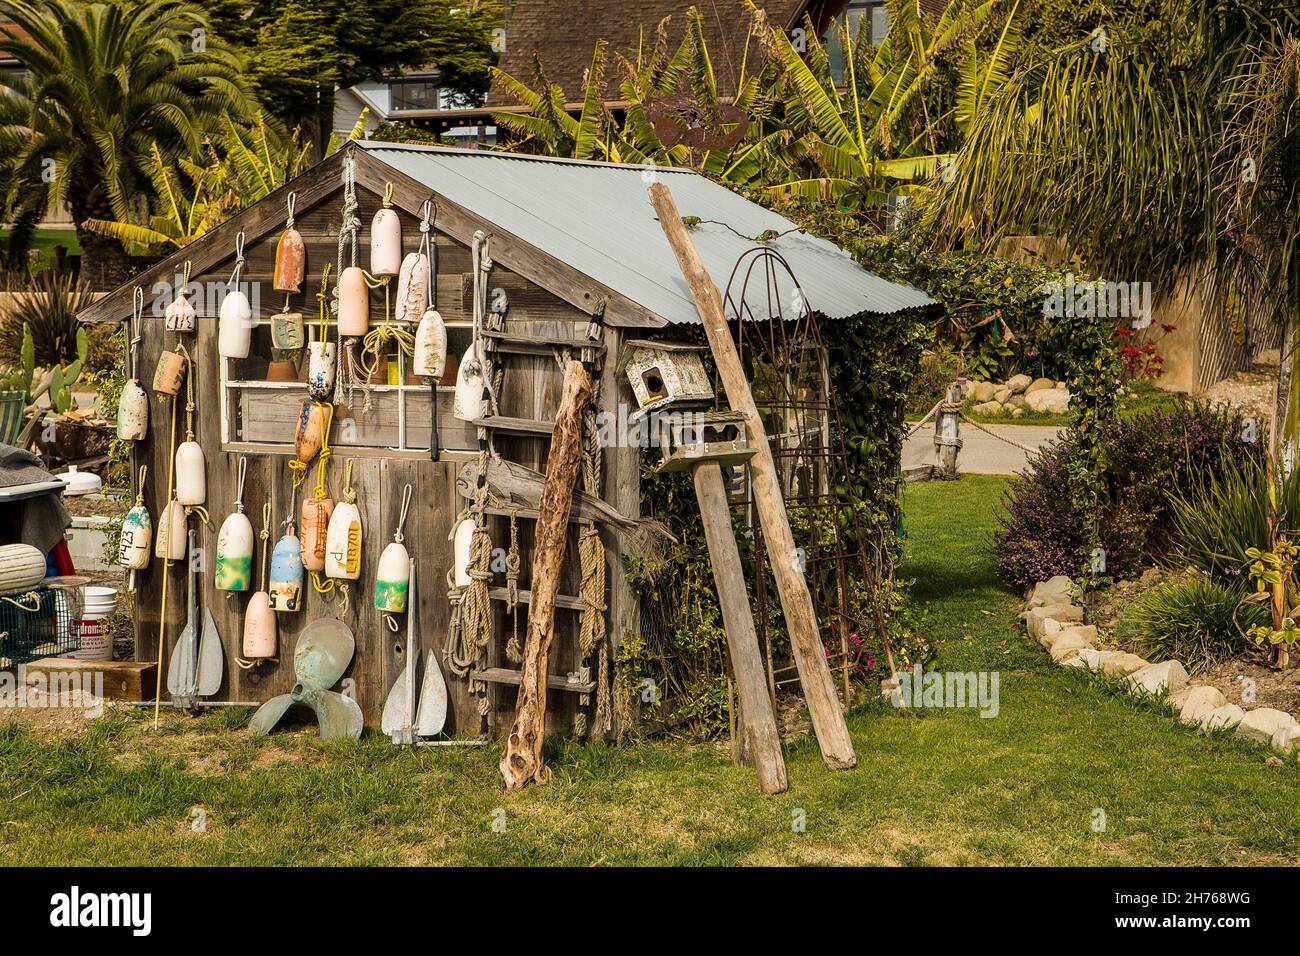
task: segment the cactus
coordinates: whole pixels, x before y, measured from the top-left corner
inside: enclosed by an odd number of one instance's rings
[[[46,373],[41,386],[30,395],[32,400],[43,391],[48,390],[51,409],[58,415],[67,411],[72,407],[72,389],[79,378],[88,354],[88,337],[84,329],[77,330],[77,359],[70,364],[57,366]],[[27,336],[24,342],[24,369],[27,370],[28,344],[31,337]]]

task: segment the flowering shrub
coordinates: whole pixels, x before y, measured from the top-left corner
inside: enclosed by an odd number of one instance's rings
[[[1156,339],[1152,337],[1150,332],[1144,337],[1139,337],[1136,330],[1130,325],[1121,325],[1116,327],[1115,332],[1120,344],[1118,349],[1126,378],[1131,380],[1150,381],[1160,377],[1164,371],[1164,358],[1159,352]],[[1169,324],[1160,324],[1161,339],[1176,330],[1176,326]]]
[[[1134,577],[1169,548],[1173,539],[1173,516],[1169,498],[1188,493],[1206,475],[1216,475],[1262,456],[1264,448],[1237,415],[1193,402],[1178,409],[1161,409],[1100,423],[1101,483],[1106,506],[1101,509],[1096,541],[1105,553],[1105,575],[1118,579]],[[998,566],[1003,578],[1022,587],[1058,574],[1077,575],[1092,546],[1086,520],[1071,496],[1071,469],[1082,453],[1077,433],[1071,431],[1056,445],[1047,448],[1030,460],[1028,469],[1013,485],[1003,501],[1007,512],[998,540]]]

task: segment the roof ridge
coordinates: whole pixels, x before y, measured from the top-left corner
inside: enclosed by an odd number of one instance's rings
[[[403,143],[369,140],[354,140],[354,144],[368,151],[380,152],[388,150],[419,152],[520,160],[567,165],[633,170],[641,172],[651,169],[658,173],[682,175],[701,176],[699,172],[691,168],[647,163],[619,163],[596,160],[583,160],[572,158],[536,155],[497,150],[475,149],[440,146],[429,144]]]

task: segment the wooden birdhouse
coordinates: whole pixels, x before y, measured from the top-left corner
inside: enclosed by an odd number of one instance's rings
[[[625,365],[626,374],[638,405],[637,416],[665,407],[688,407],[708,404],[714,399],[714,393],[702,360],[702,349],[693,346],[635,340],[627,343],[629,355]]]

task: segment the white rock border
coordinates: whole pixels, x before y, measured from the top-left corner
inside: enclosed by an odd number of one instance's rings
[[[1191,685],[1183,663],[1173,659],[1154,664],[1130,653],[1096,649],[1097,627],[1083,624],[1083,608],[1074,602],[1078,592],[1068,577],[1059,575],[1030,587],[1025,597],[1025,609],[1020,616],[1030,637],[1045,648],[1058,666],[1086,668],[1091,673],[1123,677],[1126,688],[1136,696],[1168,694],[1167,701],[1177,709],[1181,721],[1208,731],[1232,727],[1236,735],[1289,753],[1300,746],[1300,720],[1294,715],[1265,706],[1249,711],[1227,701],[1221,691],[1211,685]]]

